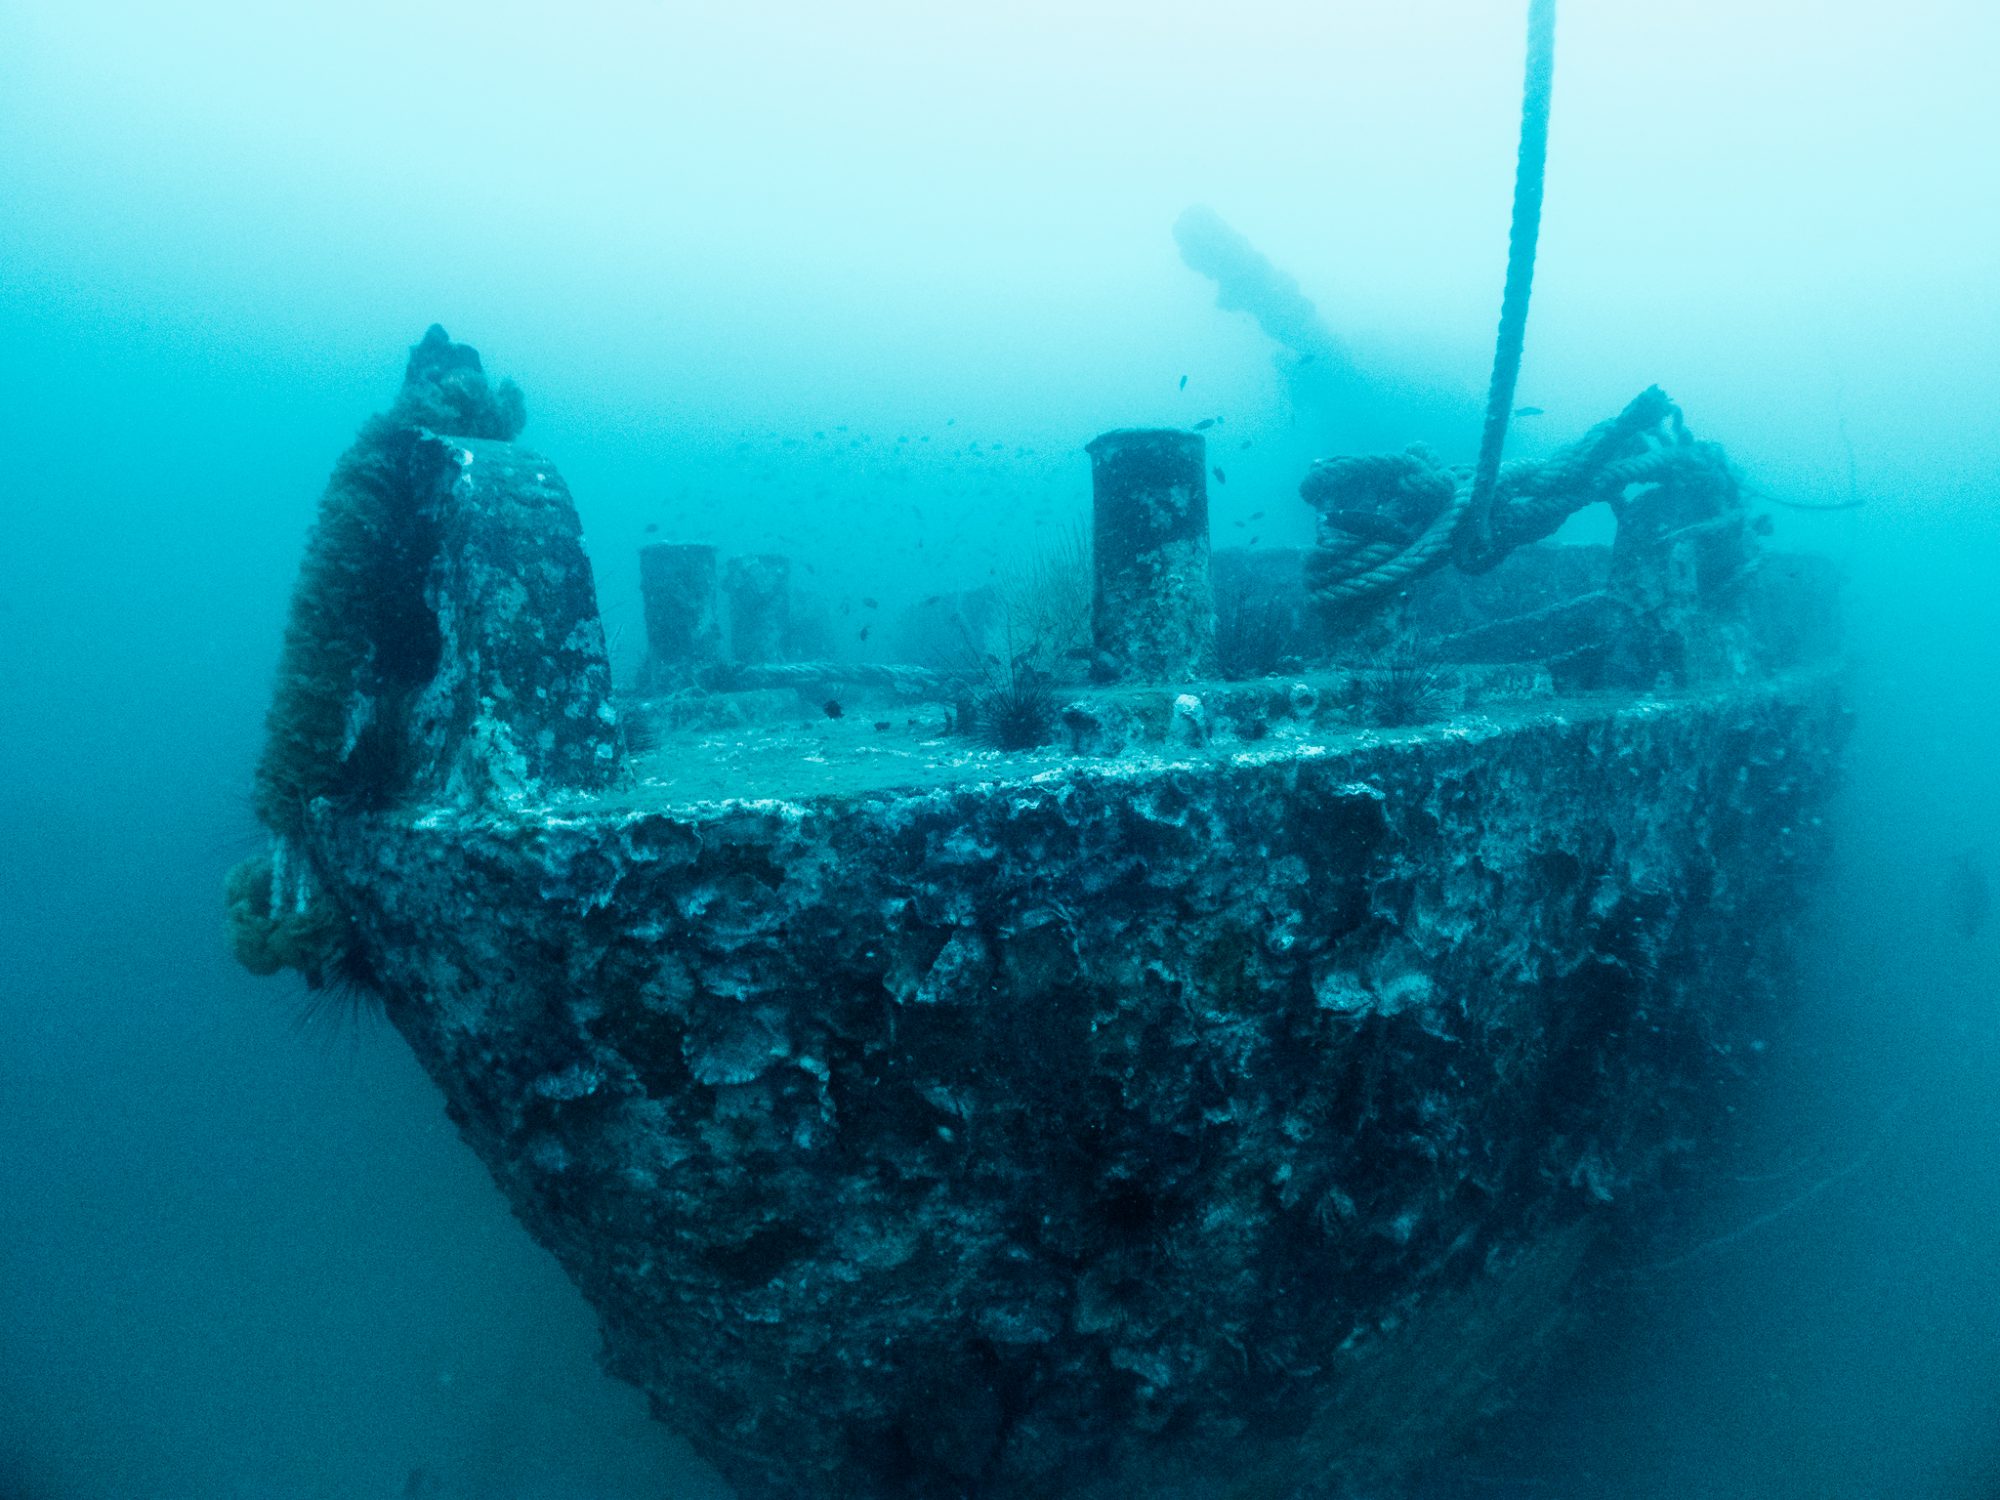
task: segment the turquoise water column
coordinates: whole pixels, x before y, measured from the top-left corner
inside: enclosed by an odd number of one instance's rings
[[[788,659],[791,633],[791,560],[780,554],[758,554],[731,558],[725,571],[724,588],[729,604],[731,656],[740,665],[777,664]]]

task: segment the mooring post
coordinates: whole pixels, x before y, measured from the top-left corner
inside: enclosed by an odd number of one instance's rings
[[[791,630],[790,558],[777,554],[757,554],[732,558],[727,565],[724,586],[729,602],[731,657],[736,663],[747,665],[777,663],[788,659]]]
[[[1204,440],[1200,434],[1172,429],[1129,429],[1103,433],[1086,446],[1093,468],[1093,676],[1100,680],[1188,681],[1212,670],[1215,634]]]
[[[648,652],[646,680],[652,690],[669,690],[690,685],[702,669],[721,659],[718,550],[706,544],[658,542],[640,549],[640,577]]]

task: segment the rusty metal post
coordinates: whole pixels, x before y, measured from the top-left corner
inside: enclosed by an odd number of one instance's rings
[[[665,691],[690,685],[701,671],[719,660],[722,652],[719,601],[719,565],[717,548],[703,544],[662,542],[645,545],[640,552],[640,576],[648,650],[646,681],[650,690]]]
[[[1129,429],[1104,433],[1085,446],[1093,467],[1093,674],[1098,680],[1176,682],[1204,676],[1213,669],[1215,631],[1204,440],[1199,434],[1170,429]]]

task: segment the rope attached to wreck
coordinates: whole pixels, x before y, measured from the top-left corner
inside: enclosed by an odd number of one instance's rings
[[[1393,591],[1451,562],[1470,574],[1491,570],[1515,548],[1550,536],[1575,511],[1599,499],[1617,503],[1630,485],[1676,480],[1710,487],[1724,505],[1737,501],[1736,484],[1717,448],[1690,439],[1678,408],[1656,387],[1647,389],[1621,412],[1545,461],[1501,465],[1522,358],[1543,199],[1554,60],[1556,0],[1529,0],[1522,111],[1503,303],[1478,459],[1471,472],[1445,469],[1421,446],[1401,454],[1335,458],[1314,465],[1300,492],[1320,512],[1318,545],[1307,561],[1307,587],[1325,605],[1340,608]]]
[[[1479,454],[1471,475],[1460,477],[1440,468],[1428,452],[1329,460],[1314,467],[1301,492],[1321,512],[1320,546],[1309,562],[1308,586],[1326,604],[1341,605],[1396,588],[1453,560],[1465,571],[1485,572],[1521,542],[1549,534],[1583,499],[1570,503],[1576,488],[1561,469],[1536,480],[1517,467],[1503,474],[1501,462],[1521,364],[1543,198],[1554,60],[1556,0],[1529,0],[1521,122],[1503,302]],[[1656,390],[1639,399],[1672,406]]]
[[[1718,512],[1739,503],[1737,481],[1718,445],[1693,439],[1678,407],[1657,387],[1650,387],[1613,416],[1546,460],[1509,463],[1496,473],[1484,544],[1470,541],[1476,478],[1465,470],[1447,470],[1422,446],[1401,454],[1335,458],[1316,463],[1301,487],[1302,496],[1320,512],[1318,544],[1307,560],[1307,587],[1322,605],[1342,608],[1398,589],[1452,562],[1469,573],[1487,571],[1515,549],[1552,535],[1572,513],[1599,500],[1617,506],[1631,486],[1667,483],[1699,486],[1712,492]]]
[[[1491,511],[1521,363],[1542,207],[1553,78],[1556,0],[1530,0],[1521,123],[1502,310],[1480,449],[1469,501],[1469,524],[1460,535],[1459,547],[1467,562],[1479,562],[1494,543]],[[1467,570],[1482,571],[1491,561]]]

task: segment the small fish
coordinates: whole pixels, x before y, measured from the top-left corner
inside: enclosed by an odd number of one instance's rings
[[[1260,510],[1252,513],[1248,519],[1254,522],[1262,519],[1266,513],[1262,510]]]
[[[648,523],[644,528],[644,534],[650,535],[655,534],[659,531],[659,527],[657,523]]]
[[[1317,353],[1308,353],[1301,356],[1297,363],[1302,366],[1313,363],[1317,357]]]
[[[871,610],[879,608],[878,601],[871,597],[863,597],[860,602],[863,608]]]
[[[1214,478],[1218,484],[1226,484],[1227,481],[1225,471],[1219,466],[1212,466],[1212,473]]]
[[[823,705],[823,712],[827,718],[837,720],[844,717],[844,710],[838,699],[829,699]]]
[[[1248,450],[1252,445],[1252,439],[1244,439],[1239,444],[1239,451]]]
[[[875,721],[873,727],[876,732],[888,732],[892,727],[892,722],[886,721]]]
[[[868,639],[872,628],[872,624],[867,624],[862,627],[858,633],[857,640],[864,642]]]
[[[1188,375],[1184,374],[1179,379],[1178,389],[1184,391],[1188,382]]]
[[[1543,415],[1545,410],[1537,406],[1525,405],[1515,408],[1513,415],[1517,417],[1533,417]]]
[[[1215,425],[1218,419],[1214,418],[1207,418],[1193,424],[1192,430],[1197,432],[1207,430]]]
[[[1946,889],[1946,903],[1955,928],[1962,937],[1969,939],[1976,937],[1983,927],[1991,909],[1991,882],[1985,863],[1975,851],[1967,850],[1959,853],[1949,862]]]
[[[1246,544],[1253,547],[1259,543],[1260,537],[1256,535],[1252,535]]]

